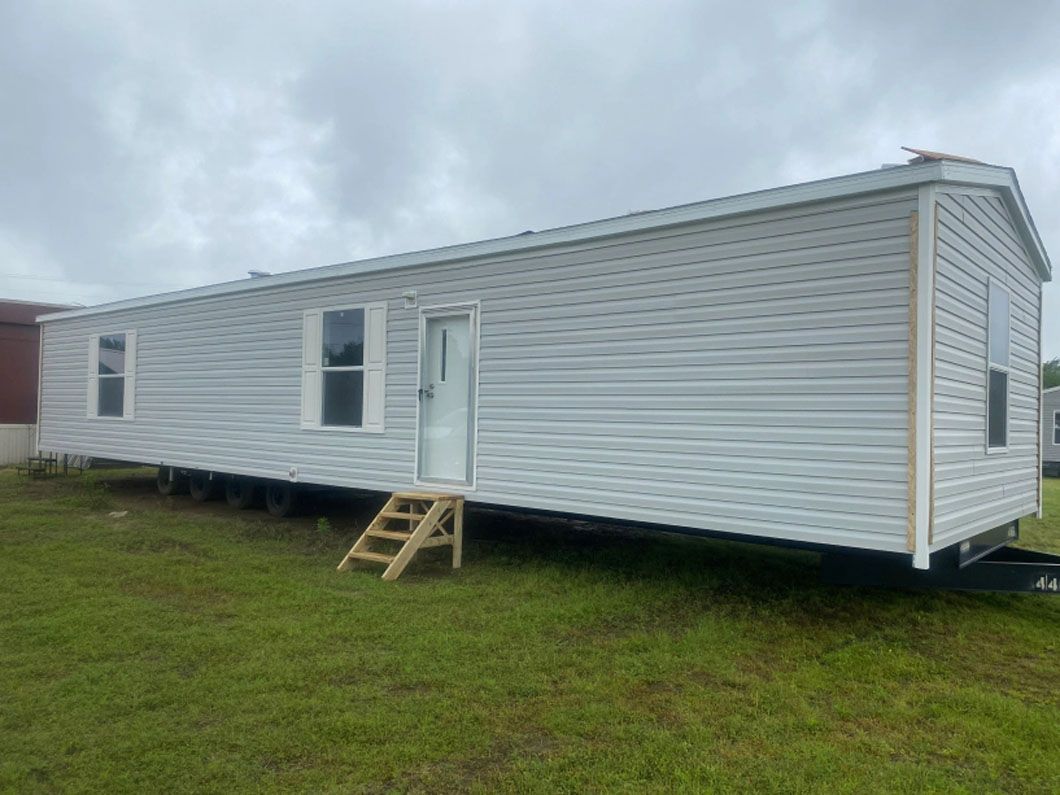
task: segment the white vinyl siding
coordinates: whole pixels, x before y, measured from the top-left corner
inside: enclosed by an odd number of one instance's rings
[[[387,319],[387,303],[375,303],[367,305],[353,305],[305,310],[302,321],[302,355],[301,428],[308,429],[358,431],[381,433],[385,430]],[[323,361],[325,315],[345,311],[363,312],[363,352],[359,363],[347,366],[333,366]],[[356,372],[362,374],[361,388],[362,394],[360,421],[354,424],[329,424],[323,412],[325,396],[325,379],[328,372]]]
[[[688,528],[906,552],[908,309],[910,214],[918,207],[915,188],[638,231],[529,250],[314,281],[50,322],[45,335],[42,446],[56,450],[286,479],[292,467],[304,482],[390,491],[414,486],[418,311],[403,309],[402,294],[415,289],[420,306],[481,303],[476,501],[678,525]],[[317,423],[312,361],[302,343],[322,307],[375,306],[380,309],[368,323],[387,328],[386,344],[367,345],[366,382],[386,383],[377,402],[367,398],[365,424],[378,423],[379,433],[302,432],[299,418]],[[75,339],[104,322],[139,326],[141,339],[136,427],[103,430],[85,421],[70,378]]]
[[[939,195],[936,291],[934,438],[935,476],[932,548],[943,547],[1037,510],[1039,394],[1038,351],[1040,280],[1000,198],[989,195],[967,195],[943,190]],[[988,321],[990,284],[1003,287],[1009,297],[1007,445],[1002,454],[988,449],[988,379],[991,368]]]

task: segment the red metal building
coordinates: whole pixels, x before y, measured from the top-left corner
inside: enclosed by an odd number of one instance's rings
[[[37,420],[38,369],[39,363],[39,327],[36,322],[36,316],[70,307],[64,306],[14,301],[0,301],[0,425],[15,424],[35,424]]]

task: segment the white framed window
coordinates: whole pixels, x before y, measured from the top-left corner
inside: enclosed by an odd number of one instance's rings
[[[137,333],[133,330],[90,335],[88,343],[87,416],[91,418],[107,418],[130,419],[134,418],[137,344]]]
[[[307,429],[345,430],[381,433],[384,429],[386,348],[386,303],[353,305],[307,310],[303,317],[302,405],[301,426]]]
[[[988,284],[987,343],[987,381],[986,442],[987,452],[1004,451],[1008,446],[1008,434],[1011,314],[1010,295],[1007,289],[999,283],[991,279]]]
[[[1054,411],[1053,420],[1053,445],[1060,445],[1060,411]]]

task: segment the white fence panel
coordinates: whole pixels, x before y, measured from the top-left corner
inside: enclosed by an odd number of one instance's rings
[[[14,424],[10,425],[0,425],[0,466],[24,464],[35,448],[36,430],[36,425],[30,424]]]

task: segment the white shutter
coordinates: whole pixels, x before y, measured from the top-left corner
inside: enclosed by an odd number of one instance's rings
[[[86,391],[87,399],[87,418],[95,418],[98,414],[98,373],[99,351],[99,335],[88,335],[88,366]]]
[[[134,415],[136,383],[137,355],[137,331],[129,330],[124,333],[126,338],[123,415],[123,419],[133,419]]]
[[[318,427],[321,421],[322,385],[321,363],[322,351],[322,312],[318,310],[304,312],[303,321],[302,391],[301,424],[305,427]]]
[[[364,408],[363,427],[366,431],[383,432],[385,413],[386,325],[387,303],[366,305],[365,311]]]

